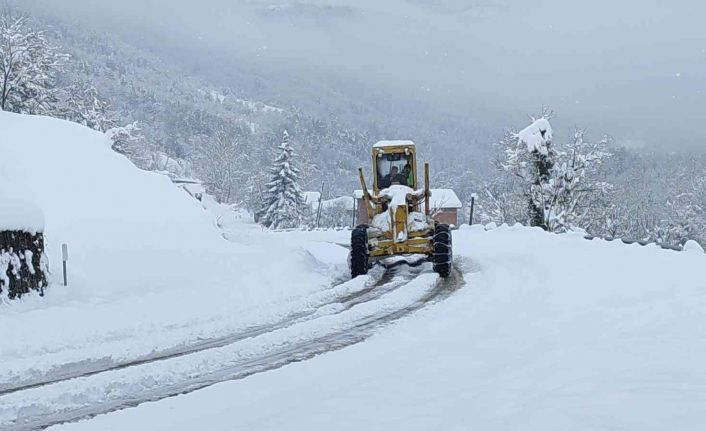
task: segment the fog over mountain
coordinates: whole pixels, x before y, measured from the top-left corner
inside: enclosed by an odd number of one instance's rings
[[[399,125],[424,122],[426,116],[475,125],[491,135],[504,127],[524,122],[528,112],[536,112],[544,103],[558,111],[558,125],[582,125],[597,133],[610,133],[619,145],[652,147],[671,151],[706,149],[706,132],[701,124],[706,103],[706,32],[702,23],[706,10],[704,2],[680,0],[670,2],[626,0],[585,2],[541,0],[530,3],[505,0],[406,0],[344,0],[287,2],[206,0],[199,1],[125,0],[120,2],[28,0],[24,4],[82,25],[109,30],[216,84],[240,88],[243,95],[276,104],[293,105],[321,113],[336,112],[354,119],[357,109],[371,115],[394,116]]]

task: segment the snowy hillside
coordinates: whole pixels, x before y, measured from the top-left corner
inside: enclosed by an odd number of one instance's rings
[[[426,308],[379,333],[365,343],[247,379],[219,384],[201,391],[59,427],[62,431],[130,429],[170,430],[297,429],[324,430],[438,430],[564,430],[625,429],[638,430],[700,430],[706,420],[706,365],[706,331],[702,313],[706,303],[706,255],[699,251],[677,252],[616,242],[586,241],[579,235],[552,235],[533,228],[503,227],[490,231],[465,226],[455,233],[455,248],[466,274],[466,286],[445,301]]]
[[[252,324],[266,322],[298,310],[322,296],[311,296],[331,286],[331,276],[321,269],[327,267],[300,244],[272,238],[254,225],[233,223],[227,236],[238,241],[229,243],[216,225],[216,218],[163,175],[141,171],[124,157],[112,151],[105,135],[70,122],[0,112],[0,182],[17,187],[15,193],[43,211],[48,256],[53,279],[44,299],[30,296],[0,306],[0,325],[3,329],[0,353],[0,388],[29,377],[38,378],[59,365],[92,359],[115,361],[139,356]],[[61,286],[61,243],[69,244],[68,287]]]

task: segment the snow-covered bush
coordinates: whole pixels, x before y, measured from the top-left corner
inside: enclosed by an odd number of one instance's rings
[[[115,151],[126,156],[137,166],[143,169],[151,169],[152,167],[153,154],[147,150],[147,143],[136,122],[124,126],[108,129],[105,133],[112,142],[111,148]]]

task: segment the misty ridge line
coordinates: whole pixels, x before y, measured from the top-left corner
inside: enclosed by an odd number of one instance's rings
[[[704,236],[697,218],[702,217],[704,154],[689,136],[702,132],[695,122],[671,109],[681,99],[657,106],[633,97],[623,97],[627,87],[663,79],[683,58],[698,66],[700,58],[687,55],[700,39],[691,37],[681,50],[672,50],[693,30],[688,24],[672,35],[652,34],[644,40],[639,32],[678,18],[677,10],[644,9],[631,20],[619,14],[591,23],[592,11],[548,1],[529,11],[494,2],[477,5],[488,13],[472,14],[464,2],[358,2],[204,2],[196,11],[191,4],[177,3],[166,9],[158,2],[143,6],[131,1],[118,11],[80,0],[68,12],[41,0],[13,3],[16,10],[29,16],[28,25],[43,31],[54,51],[71,56],[54,75],[59,104],[46,108],[46,114],[68,119],[111,134],[116,149],[139,167],[203,182],[212,196],[255,213],[262,209],[269,169],[284,131],[288,132],[301,190],[319,190],[323,181],[327,198],[347,196],[357,187],[356,169],[368,165],[371,143],[385,138],[414,139],[422,159],[431,163],[434,186],[454,189],[464,203],[479,195],[479,222],[527,223],[524,186],[510,178],[502,163],[513,143],[502,136],[507,129],[522,130],[541,106],[552,106],[553,142],[557,155],[553,171],[564,165],[567,153],[593,158],[589,147],[606,141],[605,157],[590,170],[591,190],[604,190],[604,199],[581,203],[576,224],[593,235],[678,245]],[[592,37],[591,45],[573,46],[556,35],[579,33],[571,18],[586,12],[581,30]],[[698,88],[693,71],[681,66],[682,71],[669,75],[666,82]],[[345,209],[337,208],[324,215],[328,226],[345,226],[351,223]],[[675,88],[648,85],[638,96],[660,99]],[[609,91],[613,98],[594,103],[578,96],[587,90]],[[613,39],[608,41],[591,34],[592,25]],[[530,30],[531,37],[518,38],[517,29]],[[609,71],[613,79],[601,81]],[[635,58],[621,56],[629,50]],[[584,142],[576,142],[578,130]]]

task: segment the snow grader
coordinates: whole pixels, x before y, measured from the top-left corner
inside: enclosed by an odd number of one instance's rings
[[[452,239],[449,225],[438,223],[433,219],[430,210],[429,163],[424,163],[424,187],[420,188],[417,174],[416,145],[410,141],[380,141],[372,147],[373,184],[372,191],[367,188],[363,169],[359,167],[359,174],[363,196],[362,204],[367,212],[369,223],[358,225],[351,233],[350,269],[353,278],[359,275],[366,274],[376,261],[393,256],[425,255],[427,260],[432,262],[434,271],[444,278],[449,275],[452,262]]]

